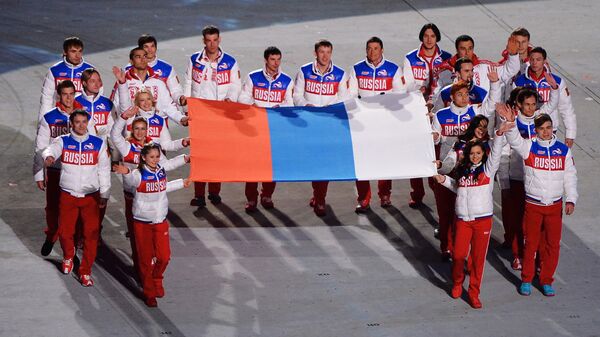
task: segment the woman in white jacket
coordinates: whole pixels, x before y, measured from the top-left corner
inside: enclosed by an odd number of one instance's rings
[[[493,209],[493,188],[494,176],[499,166],[504,140],[503,133],[515,124],[505,123],[498,128],[489,157],[486,153],[485,145],[479,140],[468,143],[464,150],[464,155],[456,170],[456,179],[442,175],[434,176],[439,183],[456,192],[457,196],[455,209],[456,215],[456,233],[454,246],[452,271],[453,285],[451,292],[453,299],[461,296],[463,288],[462,287],[465,276],[464,265],[470,249],[471,264],[468,293],[469,302],[472,307],[477,309],[483,307],[479,297],[481,281],[483,276],[485,260],[491,232]]]
[[[138,258],[140,278],[142,284],[144,297],[146,305],[150,307],[157,307],[157,298],[164,297],[163,274],[170,258],[169,227],[166,217],[168,212],[168,204],[167,193],[191,185],[190,179],[179,179],[167,182],[165,168],[160,164],[161,158],[161,150],[159,145],[150,142],[142,148],[140,155],[140,162],[137,169],[131,170],[123,165],[113,165],[115,173],[124,174],[124,180],[128,186],[135,186],[135,193],[133,204],[133,223],[136,248]]]

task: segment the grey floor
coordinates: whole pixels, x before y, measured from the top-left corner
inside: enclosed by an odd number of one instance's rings
[[[554,1],[377,1],[367,6],[358,0],[343,4],[329,3],[236,1],[226,5],[192,1],[130,3],[111,1],[92,4],[62,1],[44,7],[35,2],[12,1],[0,3],[0,46],[0,272],[0,336],[458,336],[600,336],[600,293],[598,289],[600,242],[597,217],[600,204],[598,118],[600,99],[600,70],[597,61],[600,5],[595,1]],[[321,37],[334,42],[334,61],[346,69],[364,56],[364,41],[374,34],[384,39],[386,57],[400,63],[404,54],[418,46],[417,31],[426,21],[436,22],[443,32],[442,48],[452,52],[454,37],[467,32],[475,38],[477,55],[496,61],[512,28],[525,25],[532,33],[532,44],[544,46],[549,52],[552,68],[568,82],[577,114],[579,130],[574,150],[579,176],[580,201],[573,216],[566,217],[554,298],[544,298],[537,289],[528,299],[515,292],[520,276],[509,268],[510,253],[498,247],[503,240],[499,204],[482,289],[483,310],[473,311],[464,299],[454,300],[448,296],[450,265],[439,260],[437,240],[432,236],[437,217],[431,191],[427,189],[426,206],[419,210],[407,208],[408,184],[404,181],[394,181],[393,208],[383,209],[374,202],[372,213],[359,216],[353,213],[355,191],[353,182],[331,183],[328,196],[329,216],[316,218],[307,204],[311,191],[309,183],[278,184],[275,196],[276,208],[249,216],[244,213],[243,184],[224,184],[222,205],[197,210],[188,206],[191,189],[170,194],[170,211],[172,259],[166,274],[166,297],[160,300],[158,309],[147,309],[139,297],[141,292],[132,277],[129,243],[126,239],[122,197],[116,177],[104,227],[103,240],[93,272],[96,283],[92,289],[82,288],[74,277],[61,275],[59,245],[47,259],[39,255],[44,224],[44,194],[35,188],[31,176],[32,151],[41,82],[49,65],[58,58],[63,37],[75,33],[86,41],[86,59],[100,68],[107,91],[114,82],[109,67],[127,63],[127,54],[139,34],[149,32],[159,37],[159,56],[173,63],[182,74],[189,55],[201,47],[200,27],[212,22],[224,27],[222,47],[239,59],[243,74],[261,66],[262,50],[269,45],[278,45],[284,52],[283,70],[293,76],[300,65],[310,61],[312,44]],[[169,175],[174,178],[188,174],[185,168]],[[174,133],[183,136],[187,130],[175,128]]]

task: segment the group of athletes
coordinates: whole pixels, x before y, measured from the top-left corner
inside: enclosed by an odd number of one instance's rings
[[[472,308],[482,308],[479,293],[492,226],[494,180],[501,188],[505,246],[513,252],[512,269],[521,270],[520,295],[530,295],[534,277],[538,272],[541,291],[546,296],[554,296],[553,277],[558,263],[563,213],[572,214],[577,200],[577,178],[571,150],[576,134],[576,120],[569,92],[563,79],[551,72],[544,48],[530,46],[530,33],[520,27],[511,33],[500,61],[496,63],[478,58],[474,51],[475,42],[469,35],[456,38],[454,55],[439,48],[440,32],[435,24],[427,23],[419,32],[420,47],[406,54],[402,67],[384,58],[382,40],[374,36],[366,42],[366,58],[354,65],[349,73],[332,63],[333,44],[322,39],[314,45],[315,59],[301,67],[294,79],[280,70],[282,52],[274,46],[264,50],[264,68],[250,72],[242,82],[237,61],[220,48],[221,38],[218,27],[208,26],[202,30],[204,48],[190,56],[182,87],[173,66],[157,57],[157,39],[143,34],[129,54],[129,64],[125,67],[112,67],[116,82],[109,98],[104,96],[102,79],[97,69],[83,59],[83,43],[77,36],[64,39],[62,60],[50,68],[43,84],[34,162],[34,178],[39,188],[46,191],[46,238],[41,251],[42,256],[49,255],[58,239],[63,252],[62,273],[71,273],[77,248],[83,250],[78,275],[82,286],[92,286],[91,270],[95,257],[111,183],[111,171],[122,176],[126,219],[134,266],[141,284],[146,305],[156,307],[158,298],[164,296],[163,275],[170,258],[167,192],[192,185],[189,179],[167,180],[166,172],[190,163],[190,157],[184,154],[167,159],[166,152],[177,151],[191,145],[188,138],[172,140],[168,120],[187,127],[187,97],[257,105],[261,107],[298,106],[327,106],[354,97],[360,98],[390,93],[421,92],[428,108],[436,150],[438,174],[427,181],[434,194],[439,218],[440,251],[443,259],[452,262],[452,298],[461,298],[465,276],[469,275],[468,298]],[[264,182],[259,193],[257,182],[247,182],[245,212],[255,212],[259,204],[266,209],[274,207],[273,198],[276,182]],[[194,182],[194,195],[190,205],[205,208],[207,184],[209,202],[220,204],[220,183]],[[309,203],[317,216],[326,216],[327,181],[312,182],[313,195]],[[370,212],[370,181],[356,181],[358,214]],[[410,179],[410,208],[421,207],[425,193],[423,179]],[[392,180],[379,180],[378,194],[382,208],[391,206]],[[556,135],[560,115],[564,125],[566,137],[563,143]]]

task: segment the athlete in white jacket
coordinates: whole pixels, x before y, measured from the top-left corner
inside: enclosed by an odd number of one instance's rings
[[[124,179],[128,185],[137,187],[133,202],[134,234],[139,266],[139,275],[143,288],[144,297],[146,305],[150,307],[157,307],[157,298],[165,295],[163,284],[163,276],[170,258],[169,227],[166,218],[168,211],[168,202],[167,193],[191,185],[190,179],[167,181],[165,168],[160,165],[161,152],[159,145],[150,143],[143,147],[140,154],[140,163],[137,169],[131,170],[124,166],[118,165],[113,166],[116,173],[125,174]]]
[[[47,166],[52,165],[59,157],[62,163],[60,179],[61,196],[60,194],[59,218],[60,228],[59,234],[63,255],[62,271],[66,274],[70,273],[73,267],[73,258],[75,254],[74,236],[77,219],[81,218],[83,225],[83,255],[79,269],[80,282],[85,286],[92,286],[91,269],[96,256],[99,235],[100,219],[100,208],[105,208],[109,196],[110,184],[110,160],[105,142],[99,137],[91,135],[87,132],[89,115],[83,110],[75,110],[69,117],[72,129],[71,133],[57,138],[44,150],[42,155]]]

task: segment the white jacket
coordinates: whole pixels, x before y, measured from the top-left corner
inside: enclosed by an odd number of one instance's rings
[[[468,127],[470,122],[475,115],[480,114],[489,118],[495,111],[495,104],[499,102],[501,93],[499,81],[492,84],[491,89],[481,105],[474,105],[470,104],[465,107],[461,108],[451,103],[449,107],[439,110],[434,117],[432,123],[432,130],[440,135],[436,144],[441,143],[440,158],[444,158],[451,149],[458,136],[463,134]]]
[[[296,76],[294,87],[293,98],[295,106],[305,106],[309,104],[320,107],[342,102],[349,97],[348,84],[348,78],[346,72],[342,69],[331,63],[328,69],[325,73],[321,74],[316,65],[316,61],[306,64],[301,67]]]
[[[172,140],[169,129],[166,126],[166,119],[155,112],[154,110],[150,111],[144,111],[140,109],[137,116],[125,120],[121,115],[117,118],[111,132],[111,140],[116,146],[116,142],[122,141],[116,135],[120,134],[122,139],[129,138],[131,135],[131,126],[135,118],[140,116],[147,120],[148,125],[147,134],[153,142],[159,144],[164,151],[177,151],[183,149],[183,139]]]
[[[81,74],[85,69],[94,68],[93,66],[82,59],[81,63],[76,65],[69,63],[64,56],[62,61],[58,62],[50,67],[47,73],[42,86],[40,102],[40,108],[38,116],[38,120],[41,120],[44,114],[53,108],[55,103],[58,101],[58,96],[56,92],[56,86],[61,82],[67,80],[71,80],[75,86],[75,89],[77,93],[82,91]]]
[[[293,100],[292,95],[294,84],[290,76],[280,71],[274,78],[266,74],[265,69],[258,69],[248,74],[243,85],[242,90],[238,99],[238,103],[249,104],[255,104],[259,107],[288,106],[293,106]]]
[[[566,197],[566,201],[576,203],[578,198],[577,187],[577,174],[571,151],[566,145],[556,139],[554,134],[551,140],[531,139],[523,139],[515,127],[507,133],[506,137],[513,150],[521,156],[524,160],[524,182],[527,202],[543,205],[550,205],[561,200],[564,194]]]
[[[349,80],[349,94],[353,97],[368,97],[391,92],[403,93],[407,91],[403,81],[402,69],[396,64],[384,58],[379,64],[375,65],[370,62],[366,59],[356,63],[351,70]]]
[[[144,80],[138,78],[132,67],[126,73],[126,79],[125,83],[115,83],[112,96],[114,104],[118,109],[117,112],[120,114],[130,107],[134,105],[135,95],[142,89],[150,92],[154,98],[156,108],[163,117],[168,117],[180,125],[181,119],[185,117],[177,108],[177,106],[171,97],[171,95],[164,82],[149,68],[147,76]]]
[[[88,96],[84,90],[75,98],[83,107],[83,109],[87,111],[94,123],[95,130],[95,134],[105,140],[107,139],[114,123],[113,114],[115,110],[112,101],[108,98],[102,95],[102,87],[100,91],[96,96]]]
[[[182,179],[167,182],[165,169],[159,164],[155,172],[146,165],[142,170],[136,169],[123,176],[127,185],[135,187],[135,193],[132,210],[134,219],[153,224],[161,223],[165,220],[168,213],[168,202],[167,193],[184,187]]]
[[[184,95],[187,97],[193,97],[220,101],[227,99],[236,102],[241,90],[241,77],[238,62],[230,55],[219,49],[219,56],[215,62],[211,62],[205,55],[204,49],[195,53],[190,57],[185,75]]]
[[[60,186],[62,190],[76,197],[81,198],[88,194],[99,191],[102,198],[108,198],[110,193],[111,180],[110,179],[111,165],[105,142],[99,137],[91,135],[87,133],[81,136],[71,132],[70,134],[61,136],[57,138],[41,153],[44,160],[51,156],[62,161],[62,166],[60,180]]]
[[[447,175],[443,185],[457,193],[455,208],[456,216],[465,221],[472,221],[480,218],[492,216],[494,207],[493,200],[493,192],[494,176],[499,166],[504,140],[504,136],[496,136],[493,141],[492,148],[487,160],[485,163],[471,168],[471,173],[457,181]]]
[[[47,112],[39,122],[35,142],[33,172],[35,181],[44,181],[44,161],[42,157],[42,152],[51,144],[53,140],[61,136],[70,134],[71,130],[69,119],[69,114],[62,110],[62,109],[59,103],[55,108]],[[93,135],[95,135],[95,126],[92,119],[88,124],[88,132]],[[59,158],[55,156],[56,162],[50,167],[57,169],[61,169],[61,164]],[[75,101],[75,109],[81,109],[82,107]]]

